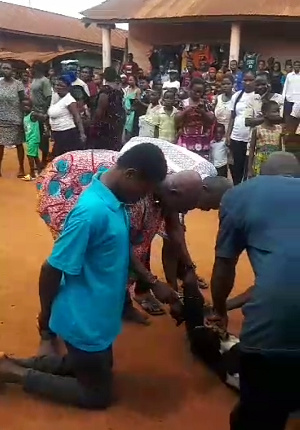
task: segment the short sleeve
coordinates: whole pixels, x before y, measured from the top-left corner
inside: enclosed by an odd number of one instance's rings
[[[160,122],[160,114],[158,113],[153,113],[155,114],[151,115],[151,119],[150,117],[149,120],[153,126],[159,126]]]
[[[45,77],[45,79],[43,81],[43,94],[45,98],[51,97],[52,95],[52,89],[51,84],[49,79]]]
[[[68,93],[64,98],[64,102],[66,107],[70,106],[72,103],[76,103],[76,101],[70,93]]]
[[[48,259],[48,263],[55,268],[69,275],[79,275],[81,271],[90,238],[94,230],[90,218],[83,208],[78,204],[70,213],[66,219],[64,228],[59,238],[55,241],[52,253]],[[99,220],[99,225],[101,225],[101,220]]]
[[[232,210],[235,203],[237,197],[231,192],[235,190],[231,190],[227,192],[222,200],[219,216],[219,228],[216,243],[215,251],[217,257],[232,259],[238,258],[243,251],[246,247],[246,242],[244,233],[240,227],[238,226],[234,216],[234,212]]]
[[[231,112],[233,112],[235,107],[235,103],[238,96],[240,92],[240,91],[236,93],[232,96],[230,103],[230,108]]]
[[[291,114],[292,117],[300,119],[300,102],[296,102],[298,103],[294,103],[293,108]]]

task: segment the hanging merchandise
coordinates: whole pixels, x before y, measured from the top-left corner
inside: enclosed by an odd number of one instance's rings
[[[259,54],[252,52],[246,52],[244,56],[244,70],[246,71],[250,71],[254,73],[256,73]]]

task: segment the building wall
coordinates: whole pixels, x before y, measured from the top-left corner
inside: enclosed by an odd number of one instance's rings
[[[179,45],[187,43],[202,43],[210,45],[229,44],[231,23],[224,23],[199,22],[195,23],[176,24],[160,23],[130,23],[129,28],[129,51],[133,53],[138,64],[147,71],[150,67],[148,56],[153,46],[174,45]],[[300,57],[299,47],[300,43],[299,23],[273,22],[268,22],[250,23],[242,23],[241,42],[241,53],[244,51],[253,51],[259,53],[264,58],[274,57],[283,63],[288,59],[296,60]]]
[[[60,38],[54,39],[44,37],[21,35],[0,31],[0,51],[6,51],[19,53],[22,52],[51,52],[76,49],[85,49],[89,51],[80,53],[69,54],[65,57],[70,58],[75,58],[79,60],[81,65],[85,65],[91,67],[102,68],[102,50],[99,44],[99,48],[75,41],[66,41]],[[122,61],[123,57],[123,51],[112,49],[112,59]]]

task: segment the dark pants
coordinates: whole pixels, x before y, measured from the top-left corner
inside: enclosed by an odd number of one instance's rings
[[[69,130],[61,131],[52,131],[52,135],[54,142],[52,153],[53,157],[57,157],[58,156],[66,153],[72,151],[83,149],[83,145],[80,140],[78,128],[74,128]]]
[[[112,400],[112,382],[113,376],[112,372],[113,360],[112,348],[99,352],[88,352],[74,348],[73,346],[66,344],[68,354],[64,357],[53,356],[37,357],[25,360],[17,360],[18,363],[30,369],[24,383],[24,390],[30,393],[43,396],[55,401],[80,407],[90,409],[103,409],[109,406]]]
[[[230,142],[230,147],[232,154],[234,163],[232,167],[232,177],[234,185],[237,185],[242,182],[244,176],[246,164],[247,142],[239,141],[238,141],[231,139]]]
[[[290,412],[297,410],[300,406],[300,371],[299,358],[281,357],[268,357],[260,354],[250,353],[241,353],[240,358],[240,401],[231,414],[230,421],[230,426],[231,430],[284,430]]]
[[[288,102],[286,99],[284,102],[284,119],[286,123],[289,118],[293,108],[294,104],[293,102]]]
[[[226,165],[223,166],[218,168],[216,168],[218,175],[219,176],[221,176],[227,178],[228,174],[228,166]]]

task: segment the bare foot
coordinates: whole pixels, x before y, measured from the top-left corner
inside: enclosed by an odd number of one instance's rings
[[[25,176],[25,172],[24,169],[19,169],[17,176],[17,178],[23,178]]]
[[[151,324],[149,320],[148,316],[145,315],[131,305],[126,308],[123,314],[123,319],[125,322],[129,322],[144,325],[149,325]]]
[[[54,339],[46,340],[41,340],[39,346],[37,353],[37,356],[45,356],[58,355],[58,347],[55,337]]]
[[[9,359],[2,351],[0,354],[0,384],[5,383],[18,383],[23,376],[23,369],[21,369],[18,365],[14,364],[13,360]]]

